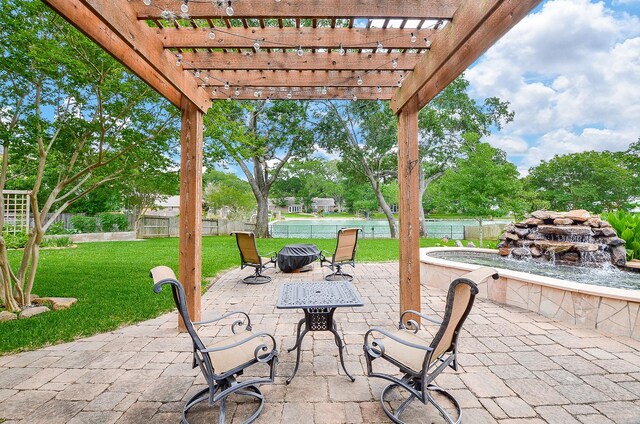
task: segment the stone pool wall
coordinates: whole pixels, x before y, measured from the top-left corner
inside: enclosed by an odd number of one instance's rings
[[[626,290],[578,283],[516,271],[497,268],[501,277],[497,280],[489,279],[479,285],[479,296],[499,303],[523,308],[556,320],[617,335],[628,336],[640,341],[640,291]],[[458,250],[497,253],[497,251],[486,249],[427,248],[421,250],[421,282],[428,286],[446,290],[452,280],[471,270],[478,269],[479,265],[461,263],[429,256],[429,252]]]

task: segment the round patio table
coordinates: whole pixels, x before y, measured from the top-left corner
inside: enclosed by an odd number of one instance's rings
[[[286,273],[290,273],[302,268],[318,259],[320,252],[316,245],[312,244],[293,244],[284,246],[277,254],[277,262],[279,269]]]

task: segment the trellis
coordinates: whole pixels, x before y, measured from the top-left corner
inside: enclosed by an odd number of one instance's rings
[[[223,0],[43,0],[105,49],[182,111],[181,159],[180,280],[185,285],[189,312],[194,320],[200,320],[202,155],[202,114],[207,111],[212,101],[240,99],[386,99],[398,117],[398,153],[400,242],[400,308],[420,311],[420,277],[418,211],[418,111],[541,1],[533,0]]]
[[[29,197],[30,191],[20,190],[2,190],[4,209],[4,224],[2,230],[4,232],[14,234],[23,232],[27,234],[30,226],[30,202]]]

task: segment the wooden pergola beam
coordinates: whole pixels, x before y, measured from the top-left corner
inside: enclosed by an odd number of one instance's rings
[[[419,54],[401,53],[354,53],[346,55],[342,55],[334,51],[330,53],[325,52],[307,53],[300,57],[294,52],[256,52],[251,51],[240,53],[206,52],[183,52],[183,69],[204,70],[278,70],[285,69],[293,70],[332,70],[336,71],[343,70],[364,71],[372,69],[383,71],[402,71],[406,72],[413,69],[419,58]]]
[[[211,100],[218,100],[234,99],[243,100],[265,100],[267,97],[272,100],[285,100],[290,99],[295,100],[353,100],[354,93],[358,100],[389,100],[395,91],[395,88],[385,87],[380,87],[379,92],[377,87],[356,87],[352,88],[342,87],[327,87],[327,93],[322,95],[322,88],[320,87],[302,89],[298,88],[293,89],[289,89],[270,87],[259,87],[243,88],[239,89],[239,95],[235,96],[235,90],[232,86],[228,91],[223,88],[216,88],[215,91],[211,90]],[[260,91],[261,95],[259,98],[254,95],[255,91]],[[291,97],[289,98],[289,93],[291,93]]]
[[[271,0],[261,0],[259,1],[233,1],[232,5],[234,12],[232,18],[236,19],[251,18],[275,19],[280,18],[315,19],[365,18],[386,19],[400,18],[423,19],[450,19],[462,0],[404,0],[400,2],[396,1],[364,0],[285,0],[278,2]],[[131,4],[136,8],[138,19],[161,19],[160,13],[165,10],[170,10],[179,15],[181,2],[174,0],[153,0],[151,5],[145,6],[141,0],[133,0]],[[223,17],[231,17],[226,14],[227,1],[224,1],[222,7],[218,7],[215,2],[189,2],[188,16],[194,19],[217,19]]]
[[[209,81],[203,84],[213,87],[223,86],[228,82],[231,86],[246,87],[367,87],[395,87],[407,72],[394,72],[384,71],[378,72],[330,71],[227,71],[211,70],[207,72],[209,76]],[[358,84],[358,75],[362,80],[362,84]]]
[[[207,27],[195,28],[153,28],[166,48],[196,48],[219,49],[244,48],[251,49],[256,39],[260,40],[261,44],[264,48],[294,48],[300,46],[304,49],[336,49],[342,43],[347,49],[350,45],[362,48],[375,48],[377,41],[382,41],[385,48],[392,49],[425,48],[424,38],[431,39],[437,31],[431,29],[363,28],[313,28],[305,27],[301,28],[289,27],[282,28],[272,27],[259,28],[255,27],[246,28],[240,27],[224,28],[216,28],[214,40],[209,39],[211,28]],[[411,41],[412,32],[416,37],[416,43]]]
[[[465,2],[455,14],[452,22],[434,36],[430,52],[420,58],[413,72],[408,76],[392,99],[390,105],[393,111],[397,114],[411,98],[417,97],[419,109],[423,107],[492,45],[531,11],[541,0],[481,0]]]
[[[135,13],[129,3],[97,0],[45,0],[46,3],[86,34],[107,51],[131,69],[137,75],[160,93],[167,92],[167,84],[194,103],[200,110],[206,111],[210,105],[207,94],[198,86],[194,77],[174,65],[175,60],[171,52],[165,50],[161,41],[156,38],[153,30],[146,23],[137,21]],[[180,108],[180,100],[176,98],[175,93],[171,93],[171,102]],[[165,79],[164,83],[159,82],[159,78]],[[136,59],[126,56],[138,56]]]

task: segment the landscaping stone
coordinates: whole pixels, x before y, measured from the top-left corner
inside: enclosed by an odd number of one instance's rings
[[[580,209],[578,210],[572,210],[566,213],[565,217],[577,222],[584,222],[590,219],[591,215],[588,211]]]
[[[43,306],[39,306],[37,307],[32,307],[25,309],[20,313],[19,318],[22,319],[28,318],[43,313],[50,311],[49,307]]]
[[[574,221],[572,219],[568,218],[557,218],[553,220],[553,224],[555,225],[562,226],[570,225],[574,224]]]
[[[52,305],[52,310],[60,310],[67,309],[77,303],[77,299],[73,298],[49,297],[43,297],[41,298],[33,299],[34,304],[42,305],[48,303]]]
[[[17,319],[17,315],[14,313],[13,313],[6,311],[0,311],[0,322],[15,320]]]

